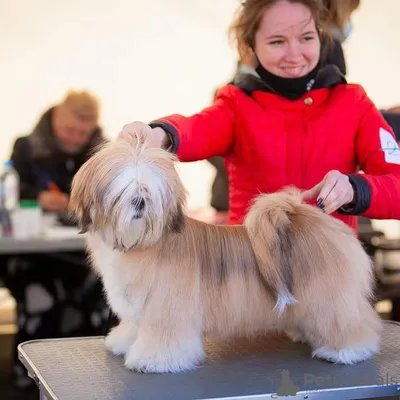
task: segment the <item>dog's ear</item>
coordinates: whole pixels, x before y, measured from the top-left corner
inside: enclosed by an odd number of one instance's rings
[[[80,218],[77,218],[77,221],[79,229],[79,234],[83,234],[87,232],[89,228],[89,227],[92,223],[89,211],[86,209],[84,209]]]
[[[170,224],[172,231],[178,233],[182,231],[184,227],[185,221],[184,213],[183,212],[182,205],[178,203],[176,209],[172,212],[171,217]]]

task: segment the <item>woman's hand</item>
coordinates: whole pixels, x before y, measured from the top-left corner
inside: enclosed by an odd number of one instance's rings
[[[343,206],[350,205],[355,202],[355,195],[353,187],[350,182],[348,176],[343,174],[336,170],[332,170],[326,174],[322,181],[312,188],[303,193],[303,200],[308,201],[317,197],[317,204],[325,213],[330,214]]]
[[[134,122],[124,126],[121,131],[118,135],[117,139],[123,139],[128,141],[132,140],[136,140],[138,136],[141,137],[150,137],[152,147],[168,148],[170,143],[169,142],[169,138],[165,131],[159,127],[153,128],[146,124],[141,122]]]

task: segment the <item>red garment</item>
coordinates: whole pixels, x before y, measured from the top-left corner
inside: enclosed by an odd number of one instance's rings
[[[190,117],[172,115],[155,121],[168,131],[173,130],[179,139],[177,154],[182,162],[195,161],[220,155],[225,157],[230,184],[230,202],[229,223],[241,223],[252,198],[261,192],[275,192],[288,185],[293,185],[301,189],[308,189],[319,183],[330,170],[338,170],[353,177],[352,182],[356,185],[358,200],[365,203],[361,215],[375,219],[400,219],[400,154],[391,128],[359,85],[349,84],[340,84],[330,88],[315,89],[297,100],[290,100],[272,93],[256,90],[250,96],[239,88],[232,85],[225,86],[218,93],[213,105]],[[355,216],[337,212],[332,214],[356,229],[357,221]],[[366,174],[358,174],[358,165]]]

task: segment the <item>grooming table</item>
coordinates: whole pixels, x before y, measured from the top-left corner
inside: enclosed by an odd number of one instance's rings
[[[294,344],[283,335],[249,341],[241,340],[219,346],[207,344],[208,358],[202,367],[194,371],[180,374],[139,374],[126,370],[123,365],[123,358],[111,355],[105,347],[103,337],[39,340],[23,343],[18,347],[20,359],[26,367],[31,377],[36,381],[41,393],[41,399],[54,400],[151,400],[250,399],[259,400],[289,397],[293,399],[333,399],[337,400],[379,398],[400,395],[400,324],[393,322],[385,322],[381,353],[371,360],[351,366],[334,365],[328,362],[311,358],[309,346],[301,344]]]

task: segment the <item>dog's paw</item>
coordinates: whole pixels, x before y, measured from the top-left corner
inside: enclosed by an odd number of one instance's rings
[[[109,351],[115,355],[119,356],[121,355],[125,355],[136,339],[137,335],[137,330],[135,325],[123,322],[119,324],[119,325],[112,329],[105,339],[105,344]]]
[[[291,330],[286,330],[285,333],[294,343],[307,343],[307,341],[303,334],[298,330],[296,329],[289,329]]]
[[[354,347],[350,347],[338,350],[334,350],[333,348],[327,346],[319,348],[313,351],[312,356],[313,357],[326,360],[336,364],[341,364],[350,365],[354,364],[370,359],[379,349],[378,344],[373,344],[369,347],[359,348]]]
[[[125,367],[130,370],[143,373],[178,373],[196,369],[205,358],[205,354],[202,343],[195,340],[190,344],[185,346],[180,343],[176,343],[176,345],[163,348],[152,343],[145,343],[137,340],[131,347],[127,353],[125,359]]]

